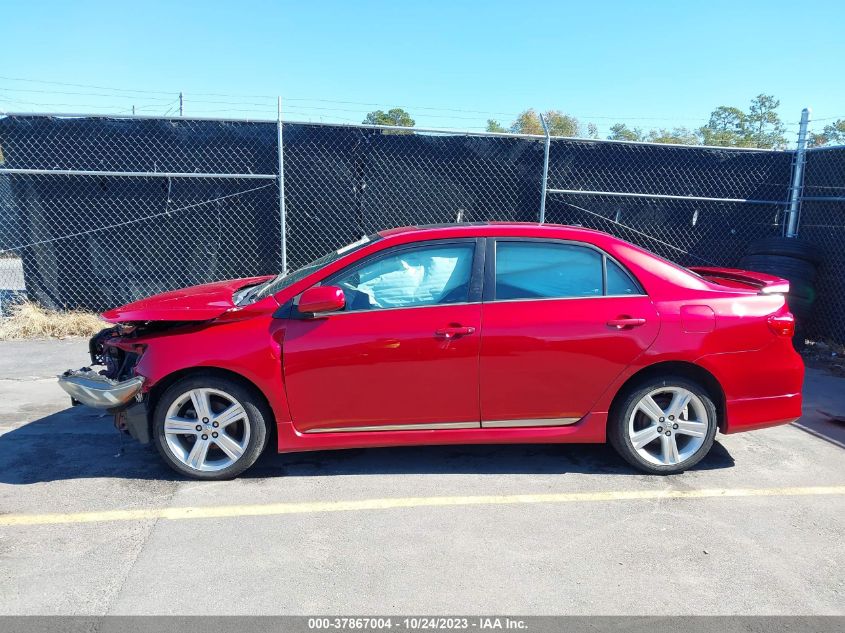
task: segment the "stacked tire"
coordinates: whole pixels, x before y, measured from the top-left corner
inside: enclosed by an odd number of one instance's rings
[[[790,283],[790,290],[787,296],[787,304],[796,318],[796,343],[803,343],[802,325],[810,316],[816,296],[816,284],[817,267],[820,262],[820,257],[816,248],[795,238],[775,237],[767,237],[752,243],[739,263],[739,268],[758,272],[767,273],[787,279]]]

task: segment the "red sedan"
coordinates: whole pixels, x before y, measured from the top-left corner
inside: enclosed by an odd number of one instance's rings
[[[609,234],[568,226],[491,223],[394,229],[369,236],[287,275],[219,282],[161,294],[105,312],[104,320],[117,324],[91,339],[92,363],[105,369],[68,371],[59,380],[74,402],[112,410],[117,427],[144,443],[154,442],[164,460],[181,474],[201,479],[229,479],[253,464],[269,441],[281,452],[400,445],[483,443],[609,442],[633,466],[648,473],[673,474],[693,466],[709,452],[717,432],[734,433],[790,422],[800,416],[803,363],[791,344],[795,323],[785,304],[786,281],[765,274],[718,268],[685,269]]]

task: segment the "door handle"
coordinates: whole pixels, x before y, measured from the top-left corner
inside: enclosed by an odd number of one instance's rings
[[[448,327],[441,328],[435,331],[435,335],[447,339],[451,339],[459,336],[470,335],[475,332],[475,328],[470,326],[450,326]]]
[[[642,318],[635,318],[625,317],[607,321],[607,325],[611,327],[615,327],[619,329],[638,327],[646,324],[646,319]]]

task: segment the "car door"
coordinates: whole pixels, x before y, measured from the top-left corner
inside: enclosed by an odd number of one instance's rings
[[[482,318],[483,322],[480,380],[482,427],[496,427],[564,425],[574,423],[588,412],[610,382],[654,341],[659,328],[659,317],[649,298],[631,275],[617,262],[599,250],[587,244],[550,240],[492,239],[488,247]]]
[[[325,279],[322,283],[341,287],[347,301],[343,311],[307,318],[291,318],[286,328],[283,350],[283,364],[287,394],[294,424],[300,432],[347,432],[354,431],[469,428],[479,428],[478,360],[480,348],[480,306],[484,251],[477,240],[437,240],[386,249]]]

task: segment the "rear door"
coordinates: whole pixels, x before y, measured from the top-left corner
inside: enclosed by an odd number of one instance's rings
[[[633,277],[618,263],[601,251],[588,244],[556,240],[498,239],[489,241],[482,313],[483,326],[480,365],[480,388],[482,427],[554,426],[574,423],[586,414],[611,381],[651,345],[659,330],[659,317],[651,301]]]

